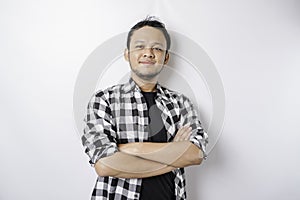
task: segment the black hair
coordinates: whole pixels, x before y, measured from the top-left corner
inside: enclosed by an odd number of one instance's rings
[[[167,51],[168,51],[170,47],[171,43],[170,35],[169,34],[165,27],[165,25],[161,22],[157,20],[156,19],[154,16],[147,16],[146,19],[143,20],[134,25],[130,30],[127,37],[127,49],[129,49],[131,38],[133,32],[145,26],[148,26],[159,29],[163,34],[166,40],[167,46],[166,52]]]

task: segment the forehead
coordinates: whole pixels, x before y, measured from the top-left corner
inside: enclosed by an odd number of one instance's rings
[[[140,41],[143,41],[147,43],[159,43],[163,45],[164,46],[166,46],[166,40],[162,31],[157,28],[154,28],[149,26],[146,26],[134,31],[131,37],[130,45]]]

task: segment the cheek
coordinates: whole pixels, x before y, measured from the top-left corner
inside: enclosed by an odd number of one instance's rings
[[[132,61],[136,61],[138,58],[139,57],[137,53],[135,52],[136,53],[131,53],[129,57],[131,60]]]
[[[132,54],[129,54],[128,59],[129,62],[132,63],[134,61],[133,56]]]
[[[163,63],[165,60],[165,54],[158,54],[157,57],[160,63]]]

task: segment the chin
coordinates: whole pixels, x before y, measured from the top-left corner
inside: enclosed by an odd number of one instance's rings
[[[156,78],[158,74],[138,74],[138,76],[142,79],[147,80],[151,80],[155,78],[155,76]]]

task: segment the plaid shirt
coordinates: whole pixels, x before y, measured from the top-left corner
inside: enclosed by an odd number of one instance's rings
[[[117,144],[136,142],[148,142],[148,131],[147,127],[149,124],[147,104],[139,88],[134,81],[130,78],[129,82],[125,84],[113,86],[103,91],[99,91],[92,97],[88,105],[87,114],[85,120],[86,124],[82,138],[82,143],[86,148],[86,152],[90,158],[90,163],[93,165],[101,158],[111,155],[118,151]],[[178,129],[188,122],[192,128],[192,134],[189,140],[205,152],[205,147],[207,143],[207,135],[202,128],[192,104],[185,96],[169,90],[158,84],[156,84],[157,94],[155,101],[157,106],[162,112],[161,116],[167,131],[167,138],[168,142],[172,141]],[[99,176],[92,194],[92,200],[104,200],[108,199],[121,200],[135,200],[139,199],[143,179],[129,178],[101,177]],[[186,200],[185,179],[184,168],[179,168],[172,171],[175,175],[175,192],[176,200]]]

